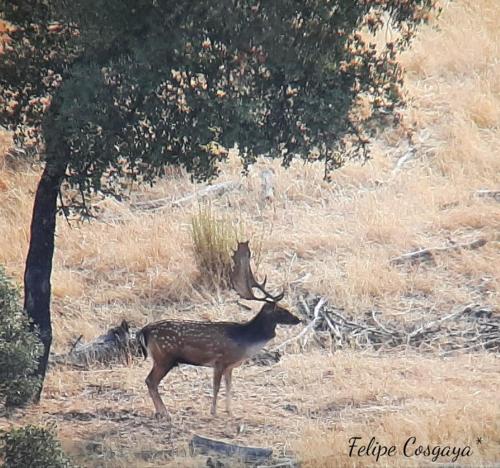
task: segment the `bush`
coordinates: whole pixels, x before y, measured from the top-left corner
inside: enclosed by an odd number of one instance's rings
[[[0,402],[7,407],[20,406],[28,402],[39,388],[40,381],[32,375],[37,365],[37,360],[42,351],[41,343],[36,335],[30,331],[30,324],[28,319],[19,304],[19,293],[6,276],[4,269],[0,265]]]
[[[217,217],[209,204],[199,206],[198,212],[192,218],[192,236],[196,262],[199,270],[206,284],[218,287],[229,287],[230,283],[229,274],[232,267],[232,254],[237,245],[237,240],[241,233],[241,226],[232,222],[226,218]]]
[[[5,468],[51,468],[68,467],[72,465],[62,449],[59,442],[55,436],[55,428],[52,424],[46,428],[32,425],[27,426],[12,430],[8,432],[0,431],[0,455],[3,459]]]

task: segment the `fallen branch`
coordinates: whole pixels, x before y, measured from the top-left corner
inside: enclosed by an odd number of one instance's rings
[[[78,344],[79,344],[83,337],[83,335],[80,335],[76,341],[75,341],[70,350],[69,353],[70,354],[72,353]]]
[[[402,167],[404,164],[410,160],[415,158],[416,152],[414,148],[412,148],[406,152],[403,156],[399,158],[393,170],[392,171],[393,174],[399,172]]]
[[[491,346],[491,348],[495,347],[492,345],[496,344],[497,345],[495,349],[499,349],[500,347],[500,336],[498,336],[494,338],[486,341],[477,343],[473,345],[460,348],[461,351],[467,351],[479,348],[481,348],[484,350],[488,350]],[[441,355],[447,355],[452,353],[457,350],[455,349],[451,349],[442,352]]]
[[[273,169],[272,168],[261,171],[260,175],[261,179],[261,204],[269,203],[274,200],[274,177],[275,173]]]
[[[484,190],[479,190],[474,192],[474,195],[478,197],[485,198],[492,198],[496,200],[498,202],[500,202],[500,190],[486,190],[482,189]]]
[[[482,348],[494,353],[500,351],[500,316],[494,314],[492,309],[473,304],[452,311],[447,314],[424,323],[420,322],[409,329],[407,325],[393,321],[386,324],[382,322],[375,312],[371,310],[371,317],[361,318],[357,321],[343,315],[342,310],[325,305],[319,313],[316,308],[313,318],[309,308],[313,304],[318,303],[318,297],[309,296],[307,300],[310,306],[303,306],[304,314],[311,318],[309,325],[296,336],[286,341],[276,348],[281,348],[291,341],[300,339],[312,330],[320,334],[328,331],[336,348],[355,347],[363,349],[367,347],[375,349],[405,347],[410,346],[416,348],[443,351],[452,351],[457,350],[470,351],[474,349]]]
[[[376,317],[375,310],[373,310],[371,311],[373,320],[378,326],[381,330],[389,335],[393,336],[397,336],[398,332],[396,331],[392,331],[388,330],[385,326],[384,327]]]
[[[432,260],[435,253],[437,253],[461,250],[468,250],[480,248],[486,244],[488,240],[481,238],[468,243],[450,245],[445,247],[429,248],[423,249],[405,254],[390,260],[390,263],[395,265],[402,264],[406,262],[425,261]]]
[[[326,313],[325,315],[324,313],[324,318],[328,326],[337,339],[340,345],[341,347],[342,345],[342,335],[339,329],[337,324],[332,322]]]
[[[179,206],[190,201],[200,199],[211,195],[216,196],[220,196],[226,192],[240,188],[241,183],[236,181],[228,181],[206,187],[186,196],[172,201],[169,197],[150,201],[137,202],[132,205],[132,207],[140,210],[157,211],[169,207]]]
[[[260,351],[248,361],[254,365],[261,366],[271,366],[279,362],[281,358],[281,354],[277,351],[270,351],[263,349]]]
[[[215,454],[229,458],[235,458],[244,462],[257,463],[269,461],[274,451],[270,448],[250,447],[232,444],[218,440],[208,438],[197,435],[194,435],[189,444],[190,450],[192,455],[200,454],[204,455]]]
[[[130,365],[131,361],[131,353],[135,354],[135,340],[131,340],[131,333],[127,322],[124,319],[120,325],[112,328],[105,333],[89,343],[81,344],[81,335],[67,354],[52,355],[49,361],[53,364],[61,364],[73,366],[80,368],[87,368],[94,363],[109,364],[113,362],[124,362]]]
[[[465,309],[461,309],[451,313],[437,320],[432,321],[425,324],[407,335],[409,341],[410,340],[421,335],[427,331],[430,330],[436,326],[461,314],[469,312],[471,310],[471,306],[467,306]]]
[[[288,458],[284,458],[286,459],[278,459],[275,464],[274,462],[272,465],[258,465],[257,468],[297,468],[301,465],[298,462]]]

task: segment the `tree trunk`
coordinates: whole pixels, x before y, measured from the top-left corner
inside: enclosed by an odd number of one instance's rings
[[[35,403],[39,401],[45,376],[52,339],[52,332],[50,311],[52,259],[53,257],[57,207],[57,198],[67,165],[47,162],[39,183],[35,197],[31,224],[30,243],[26,263],[24,279],[24,308],[31,320],[43,344],[44,352],[39,361],[35,376],[40,378],[41,384],[38,392],[34,399]]]

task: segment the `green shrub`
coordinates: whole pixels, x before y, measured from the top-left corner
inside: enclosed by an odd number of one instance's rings
[[[31,425],[26,426],[6,432],[0,431],[0,455],[6,468],[53,468],[68,467],[72,465],[62,449],[55,435],[55,427],[50,424],[47,428]]]
[[[206,284],[218,287],[230,287],[229,273],[232,267],[232,254],[237,245],[237,240],[241,235],[241,226],[237,223],[232,222],[228,219],[219,217],[214,212],[210,204],[205,205],[200,205],[198,211],[192,218],[191,222],[195,259],[199,270]]]
[[[30,331],[29,321],[19,304],[19,293],[6,276],[4,269],[0,265],[0,403],[7,407],[20,406],[28,402],[33,395],[38,389],[40,384],[39,380],[31,376],[36,368],[38,358],[43,350],[37,336]]]

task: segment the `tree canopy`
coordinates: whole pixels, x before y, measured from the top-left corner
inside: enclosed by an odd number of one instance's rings
[[[199,180],[216,175],[218,166],[234,143],[238,145],[246,166],[259,154],[282,158],[285,165],[295,157],[325,161],[325,174],[349,157],[364,157],[369,138],[376,126],[394,116],[392,111],[402,102],[402,72],[396,56],[413,35],[418,24],[426,18],[435,3],[431,0],[337,1],[320,0],[267,2],[223,0],[219,2],[187,2],[147,0],[82,1],[59,0],[22,2],[2,8],[4,16],[16,27],[0,70],[4,87],[2,98],[7,105],[2,114],[3,124],[24,129],[24,143],[43,143],[45,160],[67,159],[65,179],[83,195],[96,191],[114,194],[120,193],[120,175],[152,182],[167,165],[182,165]],[[392,37],[383,46],[368,42],[371,33],[390,28]],[[353,111],[362,99],[368,108],[361,117]],[[61,145],[66,145],[69,151],[61,151]]]

